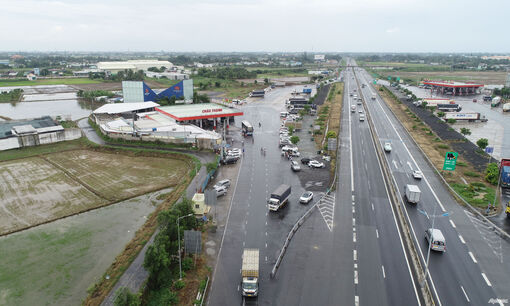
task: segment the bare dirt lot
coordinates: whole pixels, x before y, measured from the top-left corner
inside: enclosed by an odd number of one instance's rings
[[[134,156],[85,150],[76,150],[5,162],[0,162],[0,235],[16,231],[91,209],[156,190],[171,186],[175,186],[187,171],[188,166],[185,161],[160,157]]]

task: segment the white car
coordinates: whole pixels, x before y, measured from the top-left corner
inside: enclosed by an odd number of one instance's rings
[[[325,167],[324,163],[314,160],[311,160],[308,164],[309,167],[316,168],[323,168]]]
[[[229,188],[231,184],[230,180],[228,179],[223,179],[225,180],[221,180],[214,185],[213,188],[216,189],[222,187],[224,187]]]
[[[423,175],[421,171],[417,170],[414,170],[413,173],[413,177],[416,179],[422,179]]]
[[[392,148],[392,147],[390,142],[386,142],[384,145],[384,148],[385,152],[391,152]]]
[[[309,203],[313,198],[313,193],[309,191],[307,191],[300,197],[299,202],[302,203],[306,204]]]
[[[297,172],[301,170],[300,165],[295,161],[291,161],[291,169],[295,172]]]
[[[218,188],[214,188],[214,189],[216,192],[216,196],[219,197],[225,195],[227,192],[227,188],[224,186],[219,186]]]
[[[236,158],[240,158],[242,155],[242,153],[238,151],[228,151],[227,154],[227,156],[231,156]]]
[[[363,109],[359,109],[358,112],[359,113],[363,113]]]

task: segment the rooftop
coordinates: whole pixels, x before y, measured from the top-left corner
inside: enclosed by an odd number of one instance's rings
[[[11,131],[14,127],[25,126],[30,126],[35,129],[45,128],[50,127],[59,126],[52,118],[48,116],[38,118],[23,120],[0,121],[0,139],[7,138],[13,136]]]
[[[141,110],[152,108],[159,106],[157,103],[148,101],[149,102],[129,103],[122,103],[106,104],[100,107],[93,111],[94,114],[117,114],[136,111]]]
[[[483,84],[471,83],[467,83],[452,81],[434,81],[428,80],[430,81],[423,81],[424,84],[437,86],[444,87],[481,87],[485,86]]]
[[[218,118],[223,117],[240,116],[244,113],[238,109],[228,107],[213,103],[203,103],[201,104],[193,104],[170,106],[156,107],[156,110],[178,121],[193,120],[199,119]]]

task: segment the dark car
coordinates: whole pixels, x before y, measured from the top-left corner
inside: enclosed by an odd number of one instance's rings
[[[301,161],[302,164],[308,165],[308,163],[312,160],[309,158],[302,158]]]
[[[223,159],[221,159],[220,163],[224,165],[229,164],[235,164],[237,161],[239,159],[233,156],[227,156]]]

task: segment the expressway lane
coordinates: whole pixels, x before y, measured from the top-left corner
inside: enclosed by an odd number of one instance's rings
[[[357,84],[352,81],[351,74],[347,74],[346,83],[346,98],[344,118],[348,118],[351,126],[354,182],[354,216],[353,220],[356,237],[356,247],[359,265],[359,280],[358,291],[361,305],[416,305],[420,303],[417,296],[416,286],[411,274],[409,264],[405,256],[403,246],[385,187],[383,178],[367,122],[359,120],[358,110],[363,109],[348,94],[356,89]],[[357,105],[355,114],[350,112],[350,105]]]
[[[392,172],[400,194],[403,194],[403,186],[408,183],[419,185],[422,192],[422,198],[417,208],[406,203],[404,207],[420,253],[421,260],[425,261],[428,246],[423,237],[424,230],[431,226],[431,221],[417,209],[424,211],[429,215],[439,215],[447,211],[451,216],[435,218],[435,227],[441,229],[447,241],[447,252],[443,254],[431,254],[429,267],[432,281],[428,280],[438,304],[455,305],[470,303],[477,305],[486,303],[492,298],[500,297],[505,298],[503,288],[494,288],[493,283],[489,281],[488,272],[496,279],[505,279],[505,272],[509,268],[501,265],[500,272],[494,271],[494,266],[499,264],[496,258],[490,263],[489,247],[485,244],[462,208],[454,202],[451,196],[439,180],[398,121],[384,103],[378,95],[375,101],[371,100],[371,95],[376,91],[369,85],[363,91],[366,103],[372,116],[380,141],[378,145],[382,145],[385,140],[391,140],[393,148],[392,152],[386,155],[387,163]],[[414,180],[410,175],[412,169],[420,169],[424,174],[425,178],[420,182]],[[362,72],[361,83],[370,84],[369,79],[366,74]],[[477,258],[483,257],[485,263],[481,264]],[[468,248],[468,245],[477,247],[474,249]]]

